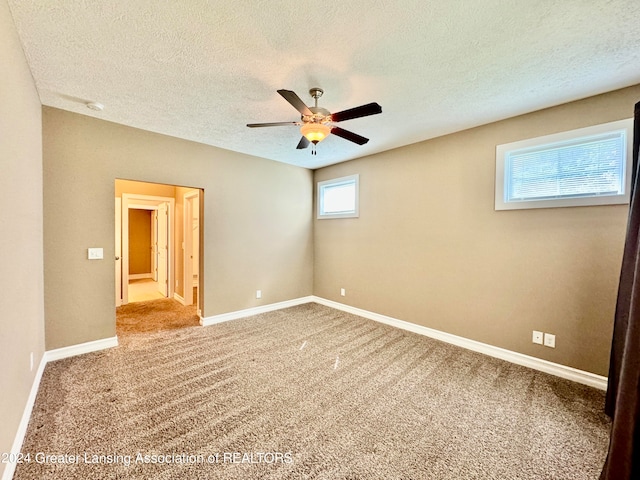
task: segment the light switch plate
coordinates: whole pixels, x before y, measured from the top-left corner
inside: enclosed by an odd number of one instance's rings
[[[104,258],[103,249],[104,248],[88,248],[88,258],[89,260],[102,259]]]

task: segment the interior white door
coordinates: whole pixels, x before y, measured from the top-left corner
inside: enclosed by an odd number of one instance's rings
[[[115,306],[118,307],[122,305],[122,199],[116,196],[115,201]]]
[[[159,204],[156,215],[157,233],[157,276],[158,290],[166,297],[168,294],[168,233],[168,214],[169,206],[167,202]]]
[[[192,233],[191,225],[192,211],[192,203],[187,193],[184,197],[184,221],[183,264],[184,277],[183,280],[183,299],[185,305],[192,305],[193,301],[192,287],[191,287],[193,275],[193,264],[191,260],[193,255],[192,248],[193,245],[191,237]]]
[[[152,212],[151,221],[151,256],[152,266],[151,270],[153,279],[156,283],[158,280],[158,270],[157,266],[158,256],[158,242],[157,244],[158,237],[157,226],[158,228],[157,215],[157,208]]]
[[[191,199],[192,209],[192,260],[193,270],[194,286],[196,286],[198,282],[199,262],[199,198],[197,196]]]
[[[200,248],[200,214],[199,207],[200,201],[199,192],[195,197],[191,199],[192,209],[192,257],[193,255],[192,271],[194,282],[194,286],[196,289],[196,302],[198,315],[201,315],[200,304],[200,278],[199,274],[200,266],[200,258],[199,254]]]
[[[184,240],[183,244],[184,258],[184,293],[183,297],[185,306],[194,304],[194,288],[195,290],[196,303],[199,312],[199,290],[200,286],[199,271],[199,222],[199,191],[184,194]]]

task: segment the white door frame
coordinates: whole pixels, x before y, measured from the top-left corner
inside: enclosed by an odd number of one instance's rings
[[[173,298],[174,288],[174,219],[175,199],[170,197],[165,197],[123,193],[122,198],[122,305],[128,304],[129,262],[129,208],[155,210],[159,204],[166,202],[169,204],[168,221],[169,230],[168,237],[168,283],[167,294],[169,298]]]
[[[115,284],[115,304],[117,308],[122,305],[122,226],[122,201],[121,197],[116,197],[115,200],[115,275],[116,279]]]
[[[192,202],[195,198],[199,203],[200,199],[200,189],[184,194],[183,205],[184,210],[183,221],[184,232],[183,237],[184,241],[183,246],[183,297],[185,305],[193,305],[193,296],[192,292],[193,286],[193,265],[192,261],[193,251],[193,215]],[[197,309],[200,310],[199,301],[200,295],[201,277],[200,273],[203,269],[199,268],[198,277],[198,284]],[[198,233],[202,225],[202,214],[199,207],[199,213],[198,217],[199,223]],[[199,248],[198,257],[198,266],[202,260],[200,253],[202,250],[200,247],[200,241],[198,241]]]

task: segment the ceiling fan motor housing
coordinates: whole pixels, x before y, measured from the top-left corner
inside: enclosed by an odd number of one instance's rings
[[[301,120],[305,123],[329,123],[331,120],[331,113],[327,110],[323,108],[319,107],[309,107],[309,109],[314,115],[302,115]]]

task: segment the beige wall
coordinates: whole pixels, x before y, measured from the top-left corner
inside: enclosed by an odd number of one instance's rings
[[[0,4],[0,138],[0,278],[0,362],[2,366],[0,373],[0,452],[10,452],[37,369],[44,352],[43,292],[42,179],[41,105],[6,2],[2,0]],[[30,353],[34,353],[34,369],[30,370]],[[0,464],[0,477],[6,465]]]
[[[56,109],[44,107],[43,114],[44,215],[46,345],[50,349],[115,336],[114,281],[114,213],[115,179],[120,178],[204,189],[204,260],[203,317],[301,297],[312,294],[312,171],[136,129]],[[105,261],[87,261],[86,254],[87,247],[104,247]],[[254,299],[257,288],[264,292],[261,300]]]
[[[152,230],[151,226],[152,210],[138,209],[129,209],[129,222],[128,226],[129,234],[129,273],[130,275],[151,273],[152,267],[152,263],[151,259],[152,255]]]
[[[633,117],[633,104],[640,99],[640,86],[626,89],[499,122],[315,171],[315,181],[360,173],[360,219],[315,220],[314,293],[319,296],[489,344],[606,376],[612,325],[628,206],[561,208],[494,212],[495,145],[616,120]],[[531,344],[533,329],[556,334],[556,349]],[[346,288],[346,297],[340,297],[340,288]]]

